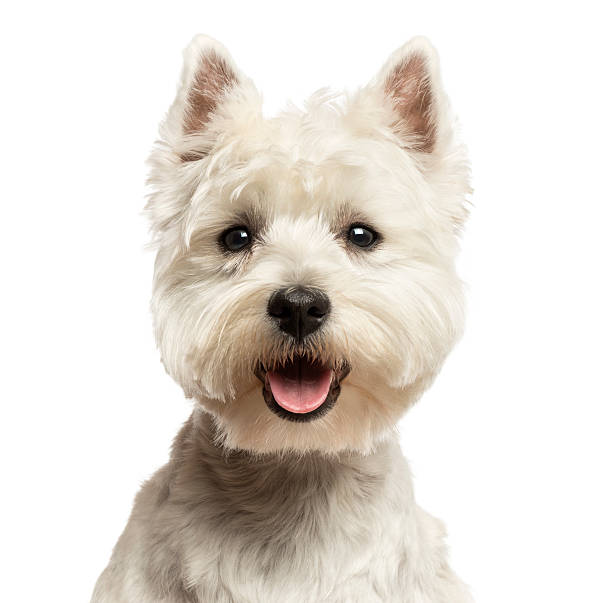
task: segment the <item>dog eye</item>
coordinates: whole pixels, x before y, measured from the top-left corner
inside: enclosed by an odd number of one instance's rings
[[[349,228],[348,237],[350,242],[360,247],[365,248],[371,247],[377,241],[377,234],[372,230],[360,225],[354,225]]]
[[[248,230],[244,227],[235,227],[224,232],[221,237],[221,242],[226,249],[230,251],[238,251],[246,247],[251,241],[251,236]]]

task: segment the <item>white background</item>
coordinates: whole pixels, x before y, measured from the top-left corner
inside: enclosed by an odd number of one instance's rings
[[[465,336],[431,390],[400,424],[404,450],[412,463],[419,503],[448,523],[453,566],[472,587],[478,603],[611,603],[611,394],[610,375],[612,245],[610,35],[603,2],[367,2],[201,2],[14,3],[3,8],[0,57],[2,82],[0,215],[1,463],[2,602],[85,602],[125,522],[138,484],[165,461],[170,441],[191,407],[163,370],[154,347],[148,308],[153,255],[145,250],[148,231],[143,217],[145,160],[156,134],[157,124],[173,98],[183,48],[195,32],[205,32],[221,40],[264,92],[266,110],[270,113],[324,85],[352,88],[369,80],[392,50],[416,33],[428,35],[440,51],[444,80],[471,152],[475,193],[459,269],[469,285],[469,317]]]

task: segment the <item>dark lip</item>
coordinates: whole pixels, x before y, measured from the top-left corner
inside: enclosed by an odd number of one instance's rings
[[[267,371],[262,363],[259,363],[254,372],[257,377],[263,384],[262,393],[264,400],[271,411],[278,416],[284,419],[294,422],[310,422],[323,416],[333,408],[341,392],[341,383],[350,372],[351,368],[348,362],[343,361],[338,368],[331,369],[333,376],[327,397],[321,405],[312,411],[307,413],[293,413],[281,407],[275,400],[269,385],[267,377]]]

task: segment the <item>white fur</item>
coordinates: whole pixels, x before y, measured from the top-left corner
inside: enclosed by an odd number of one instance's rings
[[[176,99],[161,130],[162,140],[151,156],[153,193],[148,206],[158,249],[152,306],[158,343],[166,370],[197,403],[192,417],[178,437],[170,463],[147,483],[137,498],[131,520],[95,590],[93,603],[202,601],[407,601],[415,603],[464,603],[470,597],[446,565],[442,526],[414,504],[410,474],[395,439],[394,424],[432,381],[461,332],[463,320],[462,287],[454,269],[458,231],[464,219],[469,170],[462,146],[455,141],[447,100],[441,88],[437,56],[428,41],[418,37],[395,52],[371,84],[347,97],[321,93],[308,100],[304,111],[293,109],[273,119],[263,119],[259,94],[218,42],[198,35],[185,52],[185,66]],[[290,345],[266,318],[266,303],[274,290],[297,284],[323,289],[332,301],[332,314],[307,350],[331,364],[345,359],[352,366],[336,405],[323,417],[308,423],[286,421],[271,412],[264,402],[254,370],[260,361],[273,362],[291,354]],[[428,152],[417,150],[417,138],[397,130],[395,109],[384,84],[398,64],[416,53],[423,59],[431,92],[430,116],[436,127],[435,147]],[[225,61],[237,84],[221,97],[204,128],[184,134],[183,122],[201,60],[212,52]],[[231,257],[219,251],[218,235],[245,215],[256,215],[263,228],[250,254]],[[341,234],[354,215],[382,233],[382,243],[371,252],[349,249]],[[186,153],[201,158],[184,162]],[[277,499],[285,484],[293,485]]]

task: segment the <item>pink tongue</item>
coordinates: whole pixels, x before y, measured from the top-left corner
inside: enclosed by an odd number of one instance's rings
[[[314,365],[303,359],[299,359],[276,372],[271,371],[267,374],[270,387],[275,400],[283,408],[294,413],[308,413],[322,405],[328,394],[331,383],[332,373],[329,369]]]

